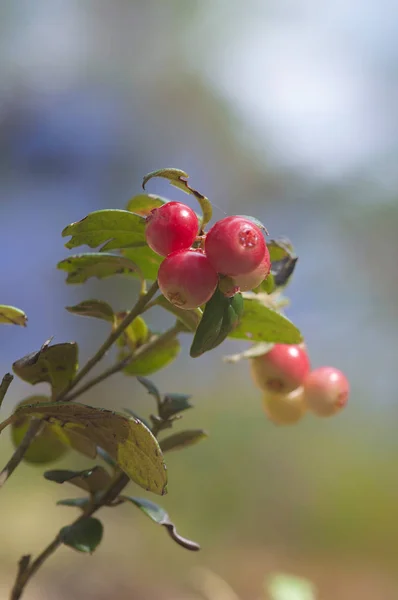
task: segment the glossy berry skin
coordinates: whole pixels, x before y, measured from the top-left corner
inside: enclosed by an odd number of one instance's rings
[[[282,394],[288,394],[303,384],[310,371],[310,361],[306,349],[301,345],[297,345],[275,344],[269,352],[263,355],[251,359],[251,371],[254,382],[261,390]]]
[[[307,410],[303,388],[302,386],[286,395],[265,392],[262,399],[264,410],[268,418],[276,425],[289,425],[294,424],[303,418]]]
[[[238,216],[229,216],[215,223],[206,235],[205,244],[205,250],[208,257],[214,268],[218,273],[232,277],[249,273],[258,267],[264,258],[266,250],[266,243],[262,232],[259,227],[249,220]]]
[[[340,411],[347,404],[350,388],[348,380],[342,372],[335,368],[325,366],[314,370],[307,376],[304,386],[305,399],[309,409],[318,416],[325,417],[333,415]]]
[[[206,255],[202,250],[196,249],[189,249],[171,253],[161,264],[158,273],[158,281],[159,287],[164,296],[173,304],[182,309],[189,309],[196,308],[206,303],[213,296],[218,284],[218,275],[212,266]]]
[[[166,256],[175,251],[186,249],[191,247],[198,233],[198,218],[192,209],[182,203],[176,202],[168,202],[160,207],[152,210],[146,218],[146,240],[149,246],[153,251],[162,256]]]
[[[271,265],[270,257],[269,252],[266,246],[264,257],[262,261],[258,267],[252,271],[246,274],[236,276],[232,278],[235,286],[239,287],[241,292],[250,291],[254,289],[260,285],[268,275],[270,271]]]

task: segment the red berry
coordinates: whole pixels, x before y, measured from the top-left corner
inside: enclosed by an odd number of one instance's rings
[[[252,271],[246,274],[236,276],[232,278],[234,285],[238,287],[241,292],[249,291],[254,289],[260,285],[268,275],[270,271],[271,264],[269,252],[266,246],[264,258],[258,267]]]
[[[277,425],[287,425],[296,423],[303,417],[307,410],[303,388],[302,386],[285,395],[274,393],[265,392],[263,396],[263,408],[268,418]]]
[[[198,233],[198,229],[199,225],[197,216],[193,210],[182,203],[176,202],[168,202],[158,208],[153,209],[146,218],[146,240],[150,248],[160,255],[165,256],[175,251],[186,249],[191,247]]]
[[[263,234],[259,227],[249,220],[238,216],[229,216],[215,223],[206,235],[205,244],[205,250],[210,261],[217,272],[224,275],[233,276],[245,274],[254,270],[259,266],[263,259],[266,251],[266,246]]]
[[[190,309],[198,307],[206,303],[213,296],[218,284],[218,276],[204,252],[198,249],[189,249],[171,253],[161,264],[158,273],[158,281],[159,287],[164,296],[173,304],[183,309]]]
[[[340,411],[347,404],[350,389],[349,382],[343,373],[334,367],[329,367],[325,366],[314,370],[307,376],[304,386],[305,399],[309,409],[319,416],[330,416]]]
[[[300,345],[275,344],[269,352],[263,355],[251,359],[251,371],[254,382],[261,390],[282,394],[287,394],[303,384],[310,370],[310,361],[306,349]]]

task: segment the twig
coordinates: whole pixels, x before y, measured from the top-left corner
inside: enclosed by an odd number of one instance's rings
[[[0,385],[0,408],[10,385],[14,378],[12,374],[8,373],[4,375]]]
[[[31,423],[29,428],[26,433],[23,439],[6,465],[0,473],[0,489],[8,479],[19,464],[23,458],[31,443],[36,436],[39,432],[43,424],[41,420],[33,419]]]

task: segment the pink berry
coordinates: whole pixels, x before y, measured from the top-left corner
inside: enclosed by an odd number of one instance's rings
[[[337,413],[347,404],[350,388],[348,380],[342,372],[335,368],[326,366],[313,370],[307,377],[304,386],[305,399],[309,409],[319,416],[330,416]]]
[[[197,216],[193,210],[182,203],[176,202],[168,202],[158,208],[153,209],[146,218],[146,240],[150,248],[158,254],[164,256],[176,251],[186,249],[191,247],[198,233],[198,220]]]
[[[282,394],[288,394],[303,384],[310,370],[310,361],[306,349],[301,345],[297,345],[275,344],[269,352],[263,355],[251,359],[251,371],[254,382],[261,390]]]
[[[196,308],[206,303],[213,296],[218,284],[218,276],[203,250],[197,249],[189,249],[171,253],[161,264],[158,273],[158,281],[159,287],[164,296],[173,304],[183,309],[189,309]]]
[[[256,269],[260,264],[264,258],[266,250],[265,240],[262,232],[259,227],[249,220],[238,216],[229,216],[215,223],[206,235],[205,244],[205,251],[210,261],[217,272],[224,275],[232,276],[236,276],[248,273]]]
[[[260,285],[268,275],[270,271],[271,264],[269,252],[266,246],[264,258],[258,267],[252,271],[246,274],[236,276],[232,278],[234,285],[239,288],[241,292],[249,291],[254,289]]]
[[[307,410],[303,389],[302,386],[285,395],[274,393],[265,392],[263,396],[263,408],[268,418],[276,425],[287,425],[296,423],[303,417]]]

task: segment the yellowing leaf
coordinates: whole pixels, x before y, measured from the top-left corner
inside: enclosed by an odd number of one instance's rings
[[[7,324],[11,324],[23,326],[26,326],[27,318],[26,314],[21,310],[12,306],[0,305],[0,323]]]

